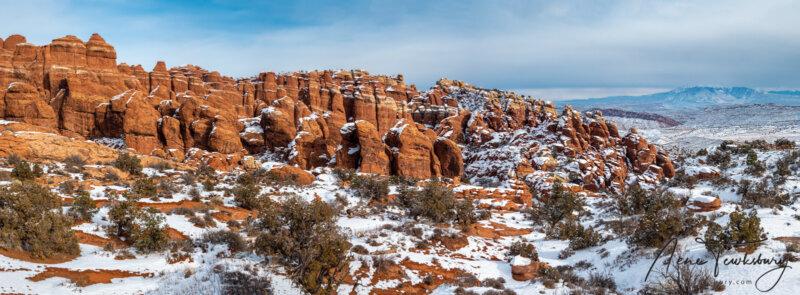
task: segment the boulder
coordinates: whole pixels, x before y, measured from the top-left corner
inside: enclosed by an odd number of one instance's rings
[[[513,279],[519,281],[529,281],[535,278],[538,274],[540,267],[540,263],[524,257],[520,256],[514,256],[511,261],[511,270]]]
[[[232,126],[228,123],[222,121],[214,122],[214,124],[210,134],[209,143],[210,150],[226,154],[232,154],[241,151],[243,148],[239,135],[234,126]]]
[[[718,210],[721,206],[721,202],[720,198],[711,196],[693,196],[687,201],[687,205],[690,210],[697,212],[708,212]]]
[[[269,173],[278,178],[278,180],[295,182],[300,185],[309,185],[313,183],[315,179],[314,175],[304,170],[294,166],[288,165],[283,165],[269,170]]]

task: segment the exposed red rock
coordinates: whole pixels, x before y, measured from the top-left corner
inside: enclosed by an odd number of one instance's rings
[[[65,36],[43,46],[28,44],[23,36],[13,35],[0,41],[0,87],[0,118],[28,123],[44,130],[79,139],[108,138],[122,139],[127,147],[144,154],[155,155],[189,163],[204,161],[217,168],[229,169],[238,166],[245,155],[269,152],[302,169],[329,166],[357,169],[362,172],[399,175],[419,178],[468,176],[472,178],[493,177],[499,180],[525,180],[537,173],[548,172],[563,164],[552,155],[565,155],[578,160],[580,172],[575,181],[585,189],[594,191],[612,187],[621,188],[631,172],[656,180],[674,175],[675,169],[667,154],[633,132],[621,138],[615,125],[605,121],[599,112],[582,114],[567,107],[559,117],[554,104],[508,92],[478,88],[459,81],[441,79],[430,91],[419,92],[414,85],[407,85],[402,74],[394,77],[371,75],[364,71],[319,71],[278,74],[267,71],[251,78],[235,79],[191,65],[170,68],[160,60],[149,73],[139,65],[117,64],[116,49],[94,33],[86,42],[75,36]],[[516,146],[513,152],[496,150],[501,132]],[[499,163],[513,163],[509,166],[493,166]],[[481,172],[474,167],[486,164]]]

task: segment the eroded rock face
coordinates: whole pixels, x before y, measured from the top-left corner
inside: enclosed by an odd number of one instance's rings
[[[356,168],[362,172],[367,173],[374,173],[387,175],[391,172],[390,167],[390,159],[388,153],[388,147],[382,142],[377,130],[373,124],[367,121],[359,120],[354,123],[348,124],[340,129],[343,144],[336,154],[337,159],[336,166],[346,168]]]
[[[27,123],[42,129],[79,139],[114,138],[137,152],[189,163],[204,161],[215,167],[227,169],[239,166],[246,155],[264,153],[302,169],[329,166],[357,169],[362,172],[399,175],[417,178],[440,177],[492,178],[498,181],[525,180],[535,187],[543,175],[555,175],[559,167],[569,166],[577,169],[569,180],[588,191],[622,187],[631,175],[646,175],[651,181],[674,175],[675,169],[668,155],[633,132],[621,138],[616,126],[605,121],[600,113],[581,114],[569,108],[559,115],[554,104],[504,91],[481,89],[459,81],[443,79],[428,91],[419,92],[414,85],[407,85],[403,76],[376,76],[364,71],[319,71],[278,74],[267,71],[251,78],[235,79],[191,65],[169,68],[165,62],[157,62],[149,73],[139,65],[117,64],[116,49],[95,33],[86,42],[75,36],[60,37],[43,46],[30,45],[23,36],[11,35],[0,42],[0,118]],[[576,164],[565,163],[564,156],[574,160]]]
[[[403,120],[401,120],[387,133],[385,141],[390,148],[392,157],[392,173],[401,176],[424,179],[428,178],[441,176],[441,168],[439,160],[434,151],[433,145],[436,135],[431,131],[420,124]],[[426,135],[426,131],[433,135]]]

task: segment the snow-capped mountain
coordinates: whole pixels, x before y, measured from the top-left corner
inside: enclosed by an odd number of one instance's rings
[[[708,107],[750,104],[771,104],[795,106],[800,104],[800,91],[765,91],[744,87],[722,87],[694,86],[679,88],[666,92],[637,96],[615,96],[600,98],[581,99],[560,101],[560,105],[571,105],[580,109],[601,106],[607,108],[612,107],[626,110],[655,112],[664,111],[694,109],[700,109]]]

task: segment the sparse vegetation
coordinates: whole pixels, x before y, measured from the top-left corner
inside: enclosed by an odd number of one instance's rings
[[[140,178],[135,181],[132,185],[131,189],[134,195],[138,198],[148,198],[157,196],[157,188],[155,183],[152,179],[148,178]]]
[[[21,250],[29,253],[34,258],[44,258],[62,255],[77,255],[80,251],[75,237],[71,229],[71,219],[61,213],[61,201],[59,197],[43,187],[31,182],[22,182],[0,187],[0,247],[10,249]]]
[[[718,149],[713,153],[709,154],[706,158],[707,163],[718,167],[723,170],[729,168],[732,160],[731,155],[723,150]]]
[[[221,274],[221,280],[222,294],[231,295],[270,295],[274,294],[272,288],[271,282],[268,277],[256,274],[252,274],[241,271],[235,271],[231,272],[225,272]]]
[[[142,169],[141,160],[137,156],[126,153],[120,153],[117,159],[111,164],[115,167],[130,174],[135,175],[139,175],[142,173]]]
[[[476,218],[474,212],[474,207],[471,201],[467,200],[458,200],[451,189],[439,182],[431,181],[424,185],[421,189],[405,186],[401,187],[398,197],[399,203],[405,208],[407,208],[410,216],[416,218],[424,218],[433,222],[440,223],[453,223],[465,227],[475,222]]]
[[[375,175],[356,175],[352,177],[350,187],[353,191],[355,196],[365,199],[377,201],[379,202],[385,199],[389,192],[389,180],[383,177]]]
[[[246,209],[256,209],[259,207],[261,198],[260,193],[260,187],[251,182],[247,182],[243,184],[238,184],[233,188],[231,189],[231,193],[234,197],[234,200],[237,204],[239,206]]]
[[[13,177],[19,180],[31,180],[41,176],[43,173],[42,168],[38,164],[34,164],[32,169],[30,164],[26,161],[22,160],[18,160],[14,165],[14,167],[12,170],[12,177]]]
[[[147,253],[160,251],[166,248],[168,240],[164,225],[162,225],[164,218],[160,213],[151,208],[143,210],[136,205],[135,198],[126,197],[122,200],[117,200],[113,201],[108,213],[108,217],[111,224],[109,230],[111,234],[128,241],[142,253]]]
[[[564,188],[561,182],[556,181],[553,185],[549,194],[543,198],[543,202],[534,208],[534,212],[531,213],[532,216],[537,216],[553,228],[560,222],[566,219],[570,219],[575,218],[583,212],[585,203],[575,194]]]
[[[142,253],[150,253],[164,250],[167,246],[169,239],[163,224],[165,218],[154,209],[153,208],[149,208],[140,212],[133,229],[131,240],[135,248]]]
[[[204,234],[202,239],[204,243],[219,244],[223,244],[227,246],[229,251],[233,253],[239,252],[244,250],[247,248],[247,244],[242,237],[242,236],[237,233],[227,230],[220,230],[216,231],[208,232]]]
[[[736,192],[741,196],[741,203],[744,207],[749,208],[754,206],[758,206],[766,208],[771,208],[783,205],[788,205],[791,199],[789,195],[781,191],[773,185],[769,183],[767,179],[765,178],[755,184],[750,181],[751,180],[743,179],[739,182]]]
[[[793,141],[789,140],[785,138],[778,138],[773,144],[776,149],[792,149],[796,147],[796,143]]]
[[[531,259],[538,262],[538,254],[533,244],[521,241],[515,241],[510,247],[509,252],[509,256],[513,257],[518,255],[527,258]]]
[[[85,161],[81,156],[77,155],[71,155],[67,157],[66,157],[63,162],[67,171],[73,173],[78,173],[82,171],[83,170],[83,166],[87,164],[86,163]]]
[[[291,271],[292,278],[308,292],[312,294],[327,294],[336,290],[344,275],[347,271],[348,252],[350,244],[345,236],[340,233],[336,224],[336,213],[332,207],[318,199],[309,203],[297,197],[291,197],[282,203],[277,203],[266,198],[261,208],[257,228],[261,231],[255,242],[255,248],[258,253],[266,255],[273,255]]]
[[[679,259],[674,259],[669,271],[659,271],[660,278],[658,281],[650,283],[642,290],[642,294],[664,294],[687,295],[701,294],[715,289],[719,289],[720,284],[716,282],[711,274],[704,267],[692,266],[675,262]]]
[[[752,211],[748,214],[738,210],[730,213],[730,219],[727,225],[723,227],[716,223],[710,222],[707,226],[707,230],[705,236],[706,247],[709,252],[716,254],[722,253],[723,251],[735,248],[739,248],[747,252],[751,252],[757,249],[766,236],[763,229],[760,224],[760,218],[757,216],[756,211]]]
[[[68,212],[69,215],[78,220],[82,220],[86,221],[91,220],[92,216],[99,210],[96,207],[95,201],[90,197],[89,193],[85,191],[80,191],[77,195],[73,200],[72,204]]]
[[[642,215],[637,217],[638,221],[629,239],[629,243],[647,247],[660,247],[671,238],[678,238],[688,236],[696,233],[703,220],[693,215],[694,214],[683,208],[682,202],[670,193],[662,190],[658,190],[651,193],[641,209],[636,211],[644,210]]]

